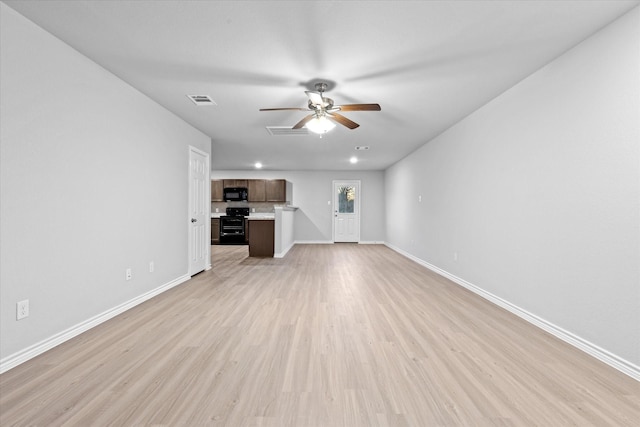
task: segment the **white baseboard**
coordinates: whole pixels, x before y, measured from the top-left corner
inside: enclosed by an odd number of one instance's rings
[[[190,276],[185,275],[128,301],[80,323],[57,334],[0,360],[0,374],[5,372],[59,345],[104,322],[174,287],[190,279]]]
[[[489,301],[505,309],[532,324],[592,356],[623,373],[639,381],[640,381],[640,367],[566,330],[491,293],[486,291],[479,287],[443,270],[392,245],[385,243],[385,246],[461,286]]]
[[[278,253],[274,254],[274,258],[283,258],[288,252],[295,244],[295,242],[292,242],[289,246],[282,251]]]
[[[302,241],[298,240],[293,243],[295,244],[334,244],[335,242],[330,240],[328,241]],[[359,241],[358,244],[385,244],[385,242],[383,241]]]
[[[296,244],[334,244],[334,242],[332,241],[295,241],[285,250],[279,253],[275,254],[274,253],[274,258],[283,258],[290,249]],[[384,244],[384,242],[380,241],[362,241],[357,243],[361,244]]]

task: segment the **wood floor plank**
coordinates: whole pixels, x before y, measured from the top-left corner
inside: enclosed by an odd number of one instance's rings
[[[295,245],[283,259],[249,258],[246,246],[214,246],[212,269],[5,373],[0,376],[0,425],[21,426],[310,426],[516,426],[553,425],[634,426],[640,424],[640,384],[530,324],[381,245]]]

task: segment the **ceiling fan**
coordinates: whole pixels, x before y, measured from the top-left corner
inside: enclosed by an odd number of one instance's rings
[[[260,111],[273,111],[286,110],[311,111],[313,112],[294,125],[292,129],[299,129],[306,126],[310,131],[320,134],[325,133],[332,129],[336,122],[352,130],[360,126],[346,117],[338,113],[340,111],[381,111],[380,104],[357,104],[335,105],[333,100],[323,95],[328,86],[326,83],[319,82],[315,84],[316,91],[305,91],[308,97],[308,108],[298,108],[294,107],[286,108],[268,108],[260,109]]]

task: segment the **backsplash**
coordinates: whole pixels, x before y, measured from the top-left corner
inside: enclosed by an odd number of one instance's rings
[[[227,207],[248,207],[252,210],[249,212],[262,213],[274,213],[274,206],[285,206],[285,203],[251,202],[211,202],[211,213],[225,213]]]

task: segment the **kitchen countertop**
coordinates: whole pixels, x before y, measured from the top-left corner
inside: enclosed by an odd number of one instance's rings
[[[250,220],[274,220],[275,218],[275,214],[273,213],[250,213],[250,216],[244,218],[246,218]],[[222,216],[226,216],[226,213],[222,212],[212,212],[211,214],[211,218],[219,218]]]

